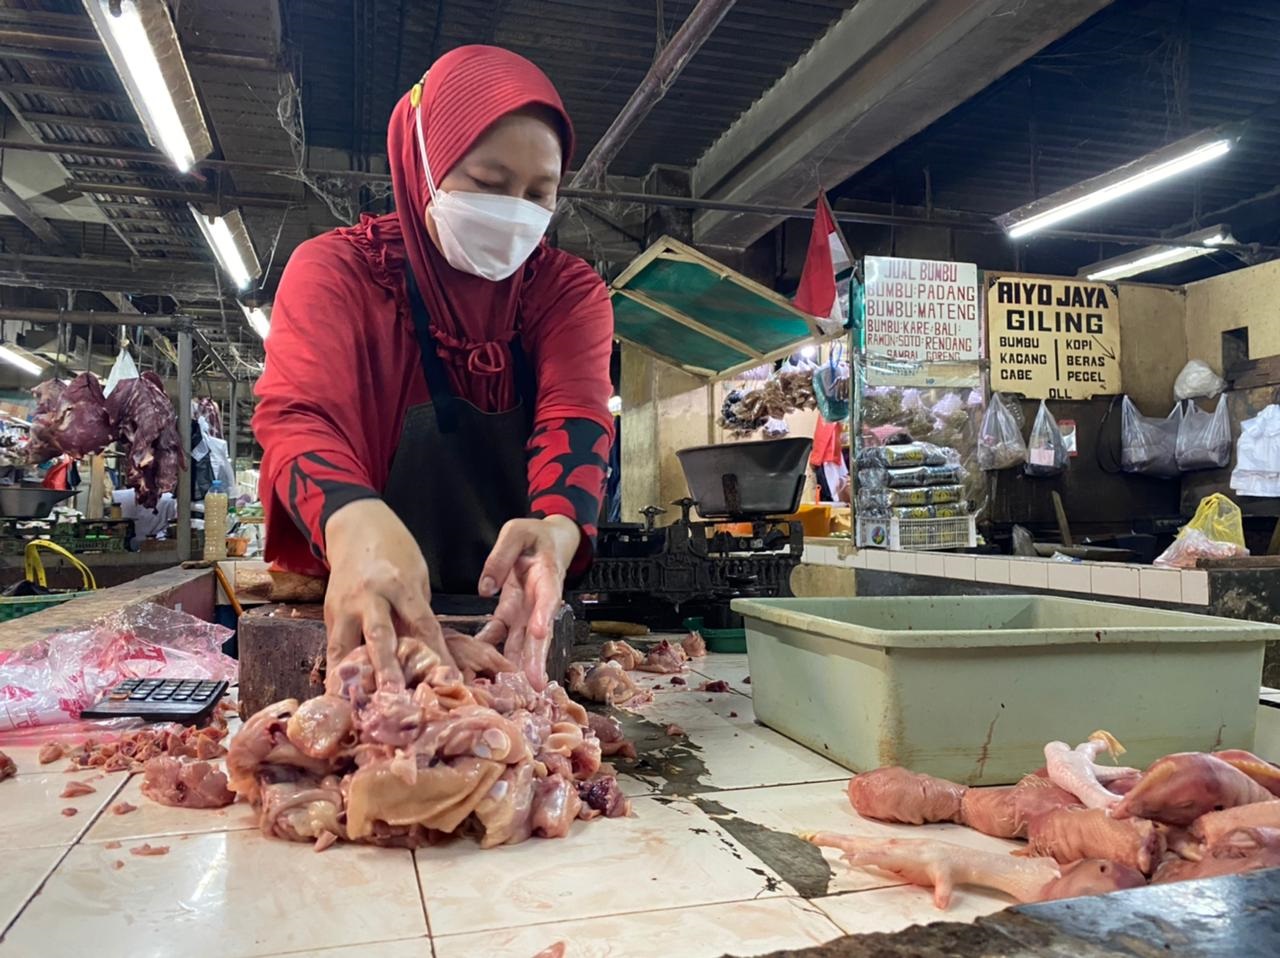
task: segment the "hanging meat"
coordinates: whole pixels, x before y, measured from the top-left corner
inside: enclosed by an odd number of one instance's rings
[[[116,423],[118,441],[127,447],[124,472],[124,484],[134,489],[138,504],[147,508],[155,508],[162,493],[176,490],[179,473],[184,465],[175,411],[158,376],[152,372],[144,372],[141,377],[119,381],[107,402],[112,421]]]
[[[114,438],[112,419],[101,385],[92,373],[84,372],[65,385],[54,378],[32,389],[38,404],[32,420],[31,439],[27,449],[30,462],[43,462],[64,453],[78,459],[102,451]]]

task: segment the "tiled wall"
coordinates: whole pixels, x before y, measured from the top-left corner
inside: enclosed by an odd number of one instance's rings
[[[830,565],[980,582],[1039,590],[1202,606],[1209,605],[1208,573],[1202,570],[1172,570],[1120,563],[1065,563],[1052,560],[921,552],[892,552],[875,549],[855,550],[848,542],[826,539],[806,540],[803,562],[807,564]]]

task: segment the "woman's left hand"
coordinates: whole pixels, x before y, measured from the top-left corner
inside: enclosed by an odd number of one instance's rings
[[[477,636],[495,644],[504,643],[504,655],[526,674],[535,689],[542,690],[547,685],[546,662],[554,619],[561,605],[565,575],[581,542],[581,532],[574,520],[561,516],[551,516],[544,519],[516,519],[505,523],[483,569],[479,585],[479,594],[485,597],[500,596],[494,617]]]

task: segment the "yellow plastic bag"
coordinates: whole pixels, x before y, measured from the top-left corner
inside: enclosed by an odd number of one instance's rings
[[[1181,569],[1196,568],[1200,559],[1221,559],[1249,555],[1244,545],[1241,509],[1223,494],[1212,494],[1202,500],[1193,519],[1181,529],[1173,542],[1154,562],[1154,566]]]
[[[1210,540],[1232,544],[1242,550],[1245,546],[1242,522],[1242,510],[1226,496],[1220,493],[1214,493],[1202,499],[1193,518],[1179,533],[1179,538],[1185,536],[1189,530],[1195,530],[1204,534]]]

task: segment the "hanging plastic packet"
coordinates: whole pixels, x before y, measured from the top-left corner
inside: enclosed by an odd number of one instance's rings
[[[1069,464],[1069,452],[1057,422],[1049,412],[1042,399],[1036,415],[1027,449],[1027,459],[1024,469],[1026,475],[1036,477],[1049,477],[1057,475],[1065,471]]]
[[[952,460],[945,449],[922,441],[900,444],[891,444],[861,449],[858,458],[858,464],[865,467],[880,465],[890,468],[899,468],[922,465],[948,465]]]
[[[1180,470],[1187,471],[1225,467],[1230,462],[1232,441],[1229,414],[1226,403],[1226,395],[1221,395],[1213,414],[1200,409],[1194,400],[1187,400],[1178,430],[1176,442],[1176,463]]]
[[[1231,474],[1230,485],[1233,491],[1241,495],[1263,497],[1280,497],[1280,405],[1269,404],[1255,417],[1241,423],[1241,433],[1236,450],[1236,465]]]
[[[998,394],[992,394],[980,428],[976,453],[976,458],[979,468],[985,471],[996,471],[1015,467],[1027,461],[1027,447],[1015,418]]]
[[[1164,419],[1143,416],[1127,395],[1122,401],[1121,463],[1123,471],[1165,478],[1174,477],[1180,474],[1177,459],[1177,439],[1182,416],[1180,403]]]

